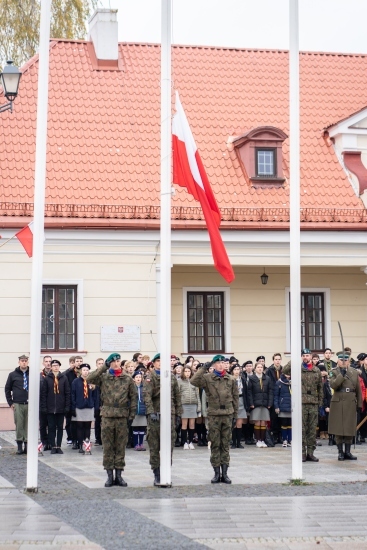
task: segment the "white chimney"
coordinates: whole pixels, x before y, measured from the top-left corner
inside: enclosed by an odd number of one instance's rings
[[[96,56],[98,60],[118,60],[118,34],[117,9],[106,9],[98,8],[89,20],[89,30],[88,39],[91,40],[94,46]]]

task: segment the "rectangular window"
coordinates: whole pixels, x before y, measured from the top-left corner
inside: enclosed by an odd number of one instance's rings
[[[276,177],[276,149],[256,149],[256,177]]]
[[[313,351],[322,352],[325,348],[325,328],[324,297],[324,293],[311,293],[301,292],[301,336],[302,348],[306,347]]]
[[[44,285],[42,292],[42,317],[41,344],[42,352],[50,351],[59,352],[77,350],[77,285],[68,286],[56,285]]]
[[[224,292],[187,292],[187,312],[188,334],[188,353],[223,353],[225,349],[224,320]]]

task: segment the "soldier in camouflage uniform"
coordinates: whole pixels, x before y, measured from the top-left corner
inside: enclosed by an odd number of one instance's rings
[[[311,351],[306,348],[302,350],[301,380],[302,394],[302,462],[308,461],[317,462],[320,460],[314,456],[314,451],[316,447],[316,433],[318,422],[318,416],[319,408],[322,404],[323,400],[322,380],[321,373],[318,367],[314,366],[311,359]],[[291,368],[290,361],[283,369],[283,374],[290,374]]]
[[[143,393],[147,416],[148,425],[147,430],[147,440],[149,445],[150,455],[150,463],[154,476],[154,486],[160,486],[160,354],[158,353],[152,358],[153,367],[152,371],[147,374],[143,384]],[[182,413],[181,398],[178,384],[175,376],[171,374],[171,457],[176,438],[176,424],[180,422]]]
[[[137,407],[137,391],[136,386],[131,376],[125,374],[121,368],[121,356],[114,352],[106,360],[104,365],[88,375],[87,382],[92,383],[100,387],[103,405],[101,409],[102,423],[103,459],[103,464],[108,477],[104,487],[110,487],[114,484],[121,486],[128,486],[121,476],[125,466],[125,450],[128,438],[129,428],[135,416]],[[115,469],[115,481],[113,477],[113,469]]]
[[[337,353],[338,359],[338,365],[330,371],[330,385],[334,392],[331,400],[328,427],[330,433],[334,434],[338,449],[338,460],[357,460],[357,457],[351,454],[351,446],[353,437],[356,431],[356,425],[357,409],[362,407],[363,398],[358,373],[354,368],[350,367],[350,357],[348,352],[343,351]],[[343,450],[343,444],[345,444],[345,453]]]
[[[206,396],[208,403],[208,413],[209,433],[211,444],[211,462],[215,474],[211,482],[216,483],[223,482],[228,484],[232,483],[227,474],[230,460],[229,448],[233,425],[238,415],[238,411],[239,397],[237,384],[234,378],[226,372],[224,362],[224,357],[220,355],[213,356],[212,364],[214,367],[213,373],[208,373],[205,366],[200,368],[190,380],[191,384],[205,390]],[[222,476],[219,470],[222,469]]]

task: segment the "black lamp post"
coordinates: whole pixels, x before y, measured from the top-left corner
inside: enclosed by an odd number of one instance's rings
[[[264,272],[261,276],[261,281],[263,285],[266,285],[268,281],[269,276],[265,273],[265,269],[264,267]]]
[[[22,74],[16,66],[14,66],[12,61],[7,61],[7,64],[4,68],[2,73],[0,73],[0,78],[2,86],[4,91],[4,96],[10,101],[7,104],[0,106],[0,113],[9,109],[12,113],[12,105],[14,101],[18,94],[19,83],[21,78]]]

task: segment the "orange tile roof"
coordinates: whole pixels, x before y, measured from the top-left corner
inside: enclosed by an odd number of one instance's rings
[[[120,71],[94,71],[87,42],[58,40],[50,44],[50,67],[46,205],[48,216],[70,218],[77,216],[119,218],[123,210],[127,219],[149,218],[159,204],[160,140],[160,46],[145,44],[119,44]],[[288,52],[204,47],[175,46],[172,50],[172,74],[174,88],[178,90],[223,217],[234,224],[259,222],[259,208],[270,215],[263,220],[274,223],[278,211],[280,223],[289,219],[289,138],[283,144],[283,170],[286,180],[283,188],[257,189],[248,186],[229,139],[259,126],[276,126],[289,135],[288,88]],[[328,209],[349,209],[359,224],[364,206],[354,192],[332,148],[323,137],[323,129],[367,106],[367,55],[302,53],[300,57],[301,103],[301,204],[310,214],[314,222],[333,214]],[[19,95],[15,102],[13,114],[2,114],[0,217],[3,225],[4,215],[31,216],[33,198],[37,80],[38,60],[37,55],[24,66]],[[177,218],[198,219],[200,212],[194,199],[182,188],[177,187],[172,203]],[[347,214],[335,218],[330,221],[345,221]],[[182,210],[181,207],[194,207],[193,211]]]

